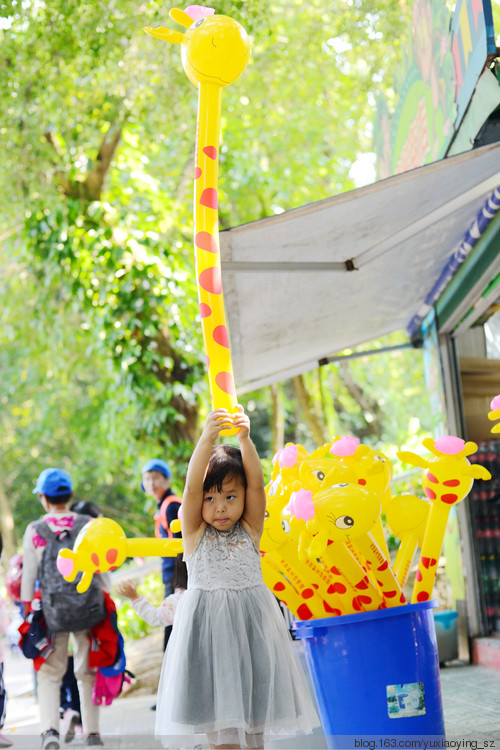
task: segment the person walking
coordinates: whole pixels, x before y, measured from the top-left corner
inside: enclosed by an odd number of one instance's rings
[[[76,590],[75,582],[69,584],[57,570],[56,563],[59,550],[65,547],[72,548],[79,530],[92,518],[70,510],[68,506],[73,494],[71,478],[64,470],[50,467],[42,471],[37,480],[33,493],[37,495],[46,513],[41,520],[28,524],[23,541],[23,566],[21,586],[21,596],[24,613],[28,611],[35,594],[35,587],[38,579],[41,596],[43,616],[53,637],[53,650],[38,671],[38,694],[43,750],[55,750],[59,749],[60,686],[67,667],[69,637],[72,642],[74,657],[74,669],[78,684],[86,746],[96,746],[103,745],[99,732],[99,707],[93,704],[92,695],[95,673],[88,665],[90,645],[89,630],[106,617],[103,589],[109,590],[109,580],[97,574],[86,592],[80,595]]]
[[[148,495],[154,498],[158,507],[155,517],[155,535],[159,538],[181,538],[181,532],[173,533],[170,527],[173,520],[177,519],[182,500],[171,490],[171,471],[169,465],[161,459],[151,459],[144,464],[141,473],[141,489]],[[161,557],[162,575],[165,598],[169,597],[174,591],[173,581],[175,566],[175,557]],[[172,625],[167,625],[164,630],[164,649],[166,648],[172,629]]]

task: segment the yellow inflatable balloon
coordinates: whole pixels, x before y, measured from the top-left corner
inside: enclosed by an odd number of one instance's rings
[[[401,460],[422,468],[422,484],[426,495],[432,504],[427,523],[411,602],[427,601],[431,596],[450,508],[464,498],[470,490],[474,479],[491,479],[491,473],[479,464],[471,465],[466,457],[477,451],[477,445],[454,436],[442,436],[435,441],[430,438],[425,438],[422,445],[434,455],[429,460],[410,452],[402,451],[397,454]]]
[[[82,593],[88,589],[95,573],[101,573],[114,570],[123,564],[127,557],[142,556],[157,556],[168,557],[175,556],[183,551],[182,539],[162,539],[150,538],[128,539],[119,524],[112,520],[105,517],[94,519],[85,525],[78,534],[73,550],[63,549],[59,552],[57,560],[57,568],[66,580],[70,582],[74,581],[79,573],[83,574],[76,587],[78,592]]]
[[[170,11],[170,17],[185,29],[184,33],[165,28],[145,28],[146,32],[158,38],[180,45],[182,64],[189,79],[199,91],[197,133],[194,178],[194,240],[200,315],[206,352],[212,404],[214,409],[225,408],[230,414],[235,413],[237,402],[222,286],[218,224],[218,176],[221,102],[222,89],[235,81],[244,72],[250,56],[250,40],[244,28],[234,19],[221,15],[214,15],[213,9],[190,6],[186,12],[175,8]],[[236,430],[232,427],[220,434],[226,435],[235,434]]]
[[[490,411],[488,414],[488,419],[491,421],[500,420],[500,394],[499,394],[493,398],[490,405]],[[491,428],[491,433],[500,433],[500,421]]]
[[[331,445],[330,452],[338,461],[352,469],[355,474],[355,483],[376,493],[382,501],[388,490],[393,474],[392,462],[382,453],[362,444],[356,437],[344,436],[335,440]],[[383,553],[388,560],[389,554],[383,530],[382,522],[380,516],[371,531]]]
[[[394,572],[401,586],[404,586],[417,548],[422,546],[427,521],[431,506],[428,501],[415,495],[395,495],[388,503],[385,511],[388,524],[395,536],[399,538],[400,543],[393,566]]]

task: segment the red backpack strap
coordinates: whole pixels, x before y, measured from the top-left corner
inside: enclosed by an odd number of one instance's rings
[[[175,502],[176,503],[181,504],[181,499],[173,494],[166,497],[161,505],[159,513],[159,523],[167,532],[168,538],[173,538],[173,533],[170,528],[168,523],[167,514],[167,510],[170,504]]]

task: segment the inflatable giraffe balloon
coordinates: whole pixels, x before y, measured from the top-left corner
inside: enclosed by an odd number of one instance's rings
[[[199,91],[197,135],[194,177],[194,233],[197,282],[203,335],[206,352],[212,405],[214,409],[225,408],[232,414],[236,411],[237,402],[222,288],[218,226],[218,170],[221,100],[222,89],[235,81],[245,70],[250,54],[250,43],[247,33],[238,22],[226,16],[214,14],[214,9],[190,5],[186,10],[172,9],[168,15],[187,30],[183,33],[166,28],[145,28],[146,32],[163,40],[180,45],[182,64],[189,79]],[[234,434],[237,429],[228,429],[220,434]]]
[[[492,476],[487,469],[479,464],[471,465],[467,458],[478,450],[478,446],[473,442],[466,442],[457,436],[442,436],[435,441],[426,437],[421,444],[431,452],[432,457],[427,459],[408,451],[401,451],[397,454],[400,460],[422,468],[422,484],[425,493],[432,505],[428,516],[412,598],[413,603],[429,600],[431,596],[450,508],[467,496],[475,479],[489,480]]]

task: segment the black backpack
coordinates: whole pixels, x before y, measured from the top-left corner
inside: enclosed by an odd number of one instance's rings
[[[75,632],[87,630],[106,618],[104,595],[100,585],[94,578],[86,592],[78,593],[75,587],[81,577],[80,573],[74,582],[67,582],[57,569],[56,562],[59,551],[64,548],[72,548],[79,532],[87,522],[92,520],[91,516],[77,515],[73,527],[56,534],[52,530],[43,519],[32,524],[36,532],[47,542],[39,570],[39,578],[42,597],[42,610],[47,625],[52,632]]]

